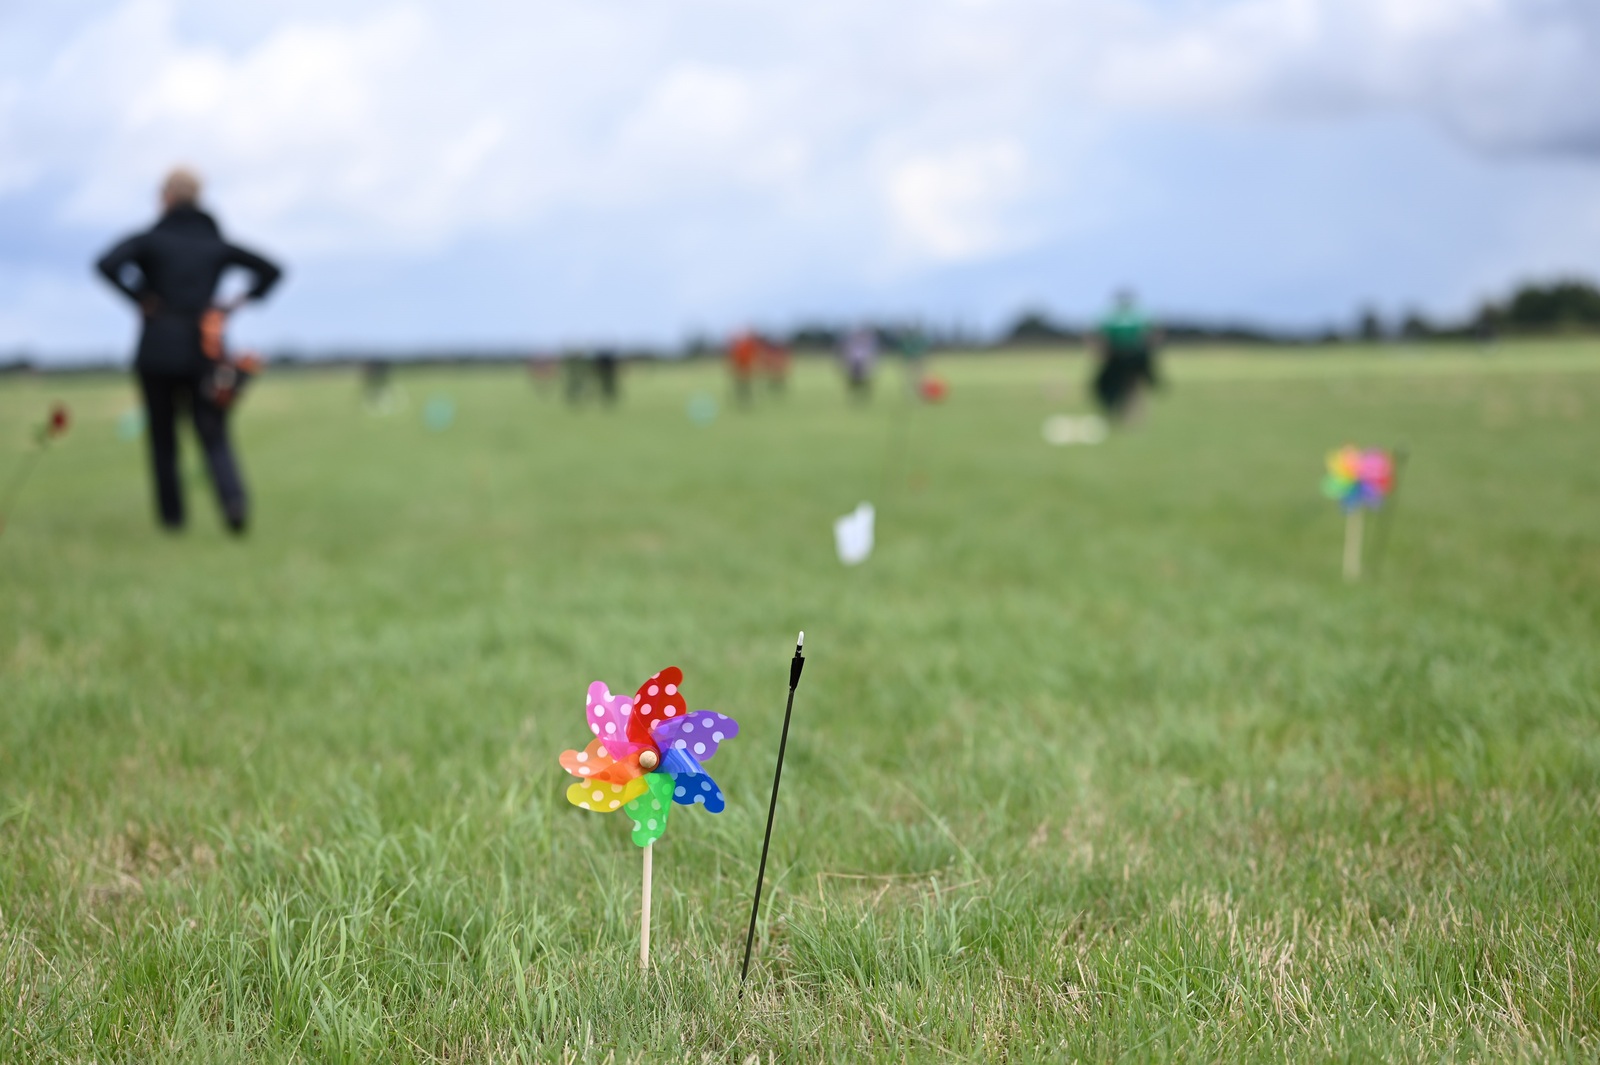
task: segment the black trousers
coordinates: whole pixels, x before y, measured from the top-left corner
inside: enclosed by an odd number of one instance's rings
[[[243,529],[248,513],[247,497],[227,433],[227,412],[206,399],[199,389],[200,377],[193,375],[169,375],[142,373],[138,375],[145,405],[152,471],[160,523],[169,528],[181,528],[185,521],[184,498],[179,474],[177,423],[180,412],[188,410],[205,457],[208,472],[227,523],[234,529]]]
[[[1113,417],[1118,417],[1125,413],[1137,389],[1143,386],[1153,386],[1157,383],[1153,357],[1146,348],[1132,351],[1111,353],[1106,356],[1092,384],[1092,390],[1105,412]]]

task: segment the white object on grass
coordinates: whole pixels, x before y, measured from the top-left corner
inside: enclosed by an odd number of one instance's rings
[[[837,555],[844,565],[856,565],[866,560],[871,554],[874,544],[875,510],[870,503],[862,501],[854,511],[836,520],[834,526]]]
[[[1093,414],[1077,416],[1061,414],[1048,417],[1043,424],[1043,438],[1052,445],[1061,446],[1078,444],[1095,445],[1103,442],[1108,434],[1108,426],[1104,418]]]

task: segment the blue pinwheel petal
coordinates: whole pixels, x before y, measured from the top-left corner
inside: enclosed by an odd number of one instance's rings
[[[724,794],[695,757],[684,750],[676,748],[667,748],[662,753],[661,771],[673,777],[673,802],[682,805],[703,805],[708,812],[719,813],[725,808]]]

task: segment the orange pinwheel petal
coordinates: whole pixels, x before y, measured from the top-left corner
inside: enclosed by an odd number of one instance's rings
[[[654,746],[637,750],[621,759],[613,758],[604,742],[596,738],[582,751],[569,750],[562,753],[559,759],[561,765],[568,773],[583,780],[603,781],[621,784],[642,775],[647,771],[640,765],[640,757],[644,749],[655,750]]]
[[[614,760],[606,750],[603,741],[596,737],[583,751],[569,750],[562,753],[559,758],[560,765],[571,775],[582,778],[588,778],[596,775],[614,764]]]

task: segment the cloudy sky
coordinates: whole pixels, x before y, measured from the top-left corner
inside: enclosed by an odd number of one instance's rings
[[[272,346],[677,342],[689,332],[876,314],[993,329],[1027,307],[1075,318],[1094,313],[1114,285],[1131,281],[1163,312],[1300,325],[1349,321],[1360,304],[1452,315],[1523,277],[1600,272],[1600,4],[1593,0],[628,0],[393,2],[376,0],[0,1],[0,354],[23,349],[54,358],[126,349],[132,318],[89,273],[88,261],[118,235],[151,220],[159,176],[175,160],[197,165],[228,234],[287,263],[291,276],[270,305],[240,317],[244,339]]]

